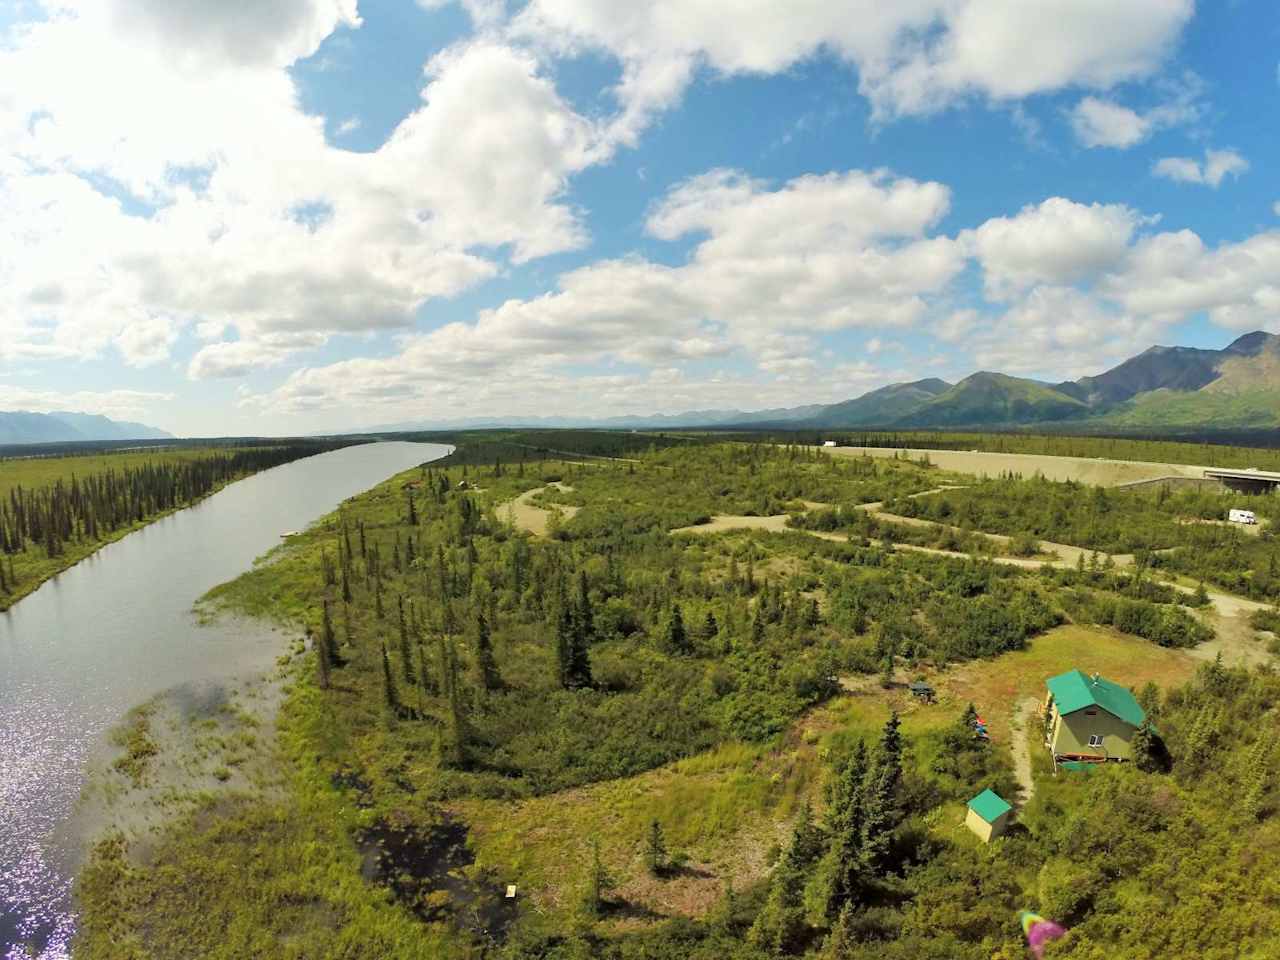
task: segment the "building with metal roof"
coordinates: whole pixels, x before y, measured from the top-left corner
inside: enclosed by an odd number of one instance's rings
[[[965,824],[985,842],[989,842],[1006,832],[1012,816],[1012,806],[992,790],[986,789],[969,801]]]
[[[1048,692],[1044,707],[1046,742],[1056,761],[1063,760],[1101,762],[1132,759],[1132,737],[1147,717],[1130,690],[1095,674],[1087,675],[1078,669],[1050,678],[1047,682]]]

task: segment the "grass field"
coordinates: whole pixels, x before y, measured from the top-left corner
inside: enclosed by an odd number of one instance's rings
[[[0,497],[6,497],[14,487],[30,488],[48,485],[60,480],[68,483],[73,477],[82,477],[95,473],[138,467],[148,463],[174,463],[200,459],[227,450],[214,446],[194,446],[177,448],[171,447],[131,451],[98,453],[79,456],[39,457],[0,459]]]
[[[1151,681],[1168,690],[1190,680],[1200,662],[1184,652],[1166,649],[1112,630],[1067,625],[1037,638],[1024,650],[935,672],[899,676],[892,690],[861,677],[850,679],[850,692],[809,712],[773,745],[733,743],[638,776],[517,802],[478,800],[460,802],[452,808],[472,825],[472,842],[479,863],[518,886],[554,928],[576,909],[591,837],[599,839],[601,854],[618,883],[617,894],[633,906],[617,923],[625,927],[642,914],[704,916],[720,901],[726,881],[743,888],[768,874],[771,847],[783,842],[805,801],[821,809],[826,756],[860,737],[872,742],[893,709],[902,717],[904,735],[914,740],[951,725],[970,701],[987,721],[994,746],[1012,761],[1012,739],[1028,732],[1012,729],[1016,707],[1028,697],[1043,700],[1047,678],[1074,668],[1097,673],[1136,689]],[[653,819],[660,820],[671,849],[688,855],[687,866],[662,883],[649,876],[642,857],[645,832]],[[925,675],[938,694],[936,703],[925,705],[908,694],[906,680]],[[1033,766],[1044,771],[1043,751],[1035,741],[1032,752]],[[959,804],[942,817],[950,825],[964,816]]]

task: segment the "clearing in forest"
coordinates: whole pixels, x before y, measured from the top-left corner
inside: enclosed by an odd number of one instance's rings
[[[842,457],[858,457],[869,456],[887,458],[904,455],[914,460],[924,459],[946,470],[977,476],[997,476],[1007,473],[1019,474],[1027,478],[1039,474],[1052,481],[1075,481],[1092,485],[1111,486],[1127,483],[1173,477],[1203,478],[1205,468],[1191,465],[1112,460],[1092,458],[968,451],[858,447],[826,448],[827,453]]]

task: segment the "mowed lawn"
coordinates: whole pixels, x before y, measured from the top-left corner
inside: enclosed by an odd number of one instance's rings
[[[986,661],[973,661],[939,672],[899,672],[894,688],[884,691],[876,678],[856,677],[854,689],[807,714],[773,745],[729,743],[707,753],[633,777],[526,800],[461,800],[452,807],[472,827],[470,841],[479,864],[493,869],[504,883],[514,883],[549,919],[575,908],[584,886],[593,840],[599,843],[601,859],[618,884],[615,897],[631,905],[613,921],[627,926],[654,915],[703,915],[719,901],[727,881],[743,887],[768,873],[770,848],[784,843],[804,802],[820,807],[827,758],[836,742],[846,745],[860,737],[874,742],[891,710],[899,711],[907,740],[956,721],[970,700],[987,721],[996,747],[1009,750],[1014,709],[1025,697],[1043,698],[1046,678],[1076,667],[1137,688],[1151,680],[1164,688],[1180,685],[1193,675],[1199,662],[1185,654],[1107,629],[1073,626],[1059,627],[1032,641],[1027,649]],[[644,866],[644,842],[652,819],[661,821],[669,850],[688,854],[690,867],[665,880],[651,879]],[[939,695],[936,703],[926,705],[912,698],[905,684],[919,674],[926,676]]]

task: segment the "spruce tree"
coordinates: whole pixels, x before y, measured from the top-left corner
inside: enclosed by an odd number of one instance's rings
[[[650,873],[655,877],[660,876],[666,871],[668,860],[668,855],[660,821],[655,818],[651,822],[646,845],[646,864]]]
[[[492,691],[500,689],[503,685],[494,657],[489,625],[483,614],[478,614],[477,619],[477,629],[476,658],[482,683],[485,690]]]
[[[384,642],[381,646],[384,700],[390,719],[398,718],[401,711],[401,703],[392,670],[389,655]]]
[[[583,909],[588,917],[597,918],[602,914],[606,899],[614,884],[613,879],[605,868],[601,859],[598,839],[592,838],[592,855],[583,898]]]
[[[672,607],[665,626],[663,645],[665,650],[670,654],[680,656],[686,655],[692,652],[685,626],[680,605],[676,603]]]
[[[795,830],[790,847],[775,868],[764,905],[748,933],[749,942],[769,952],[780,955],[796,953],[803,945],[808,933],[804,907],[804,892],[809,871],[821,848],[821,838],[812,821],[807,805]]]
[[[898,792],[902,772],[901,765],[902,744],[899,719],[895,710],[887,721],[867,775],[862,822],[862,840],[860,854],[864,866],[871,874],[880,875],[886,870],[894,832],[902,820]]]

